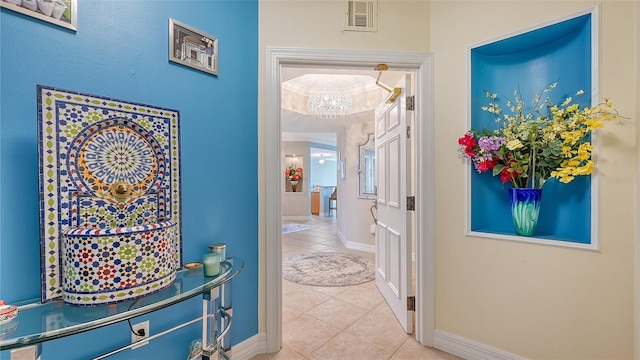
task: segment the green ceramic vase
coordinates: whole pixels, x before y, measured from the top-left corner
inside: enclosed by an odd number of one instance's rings
[[[509,188],[509,195],[513,222],[516,234],[523,236],[533,236],[535,232],[538,220],[542,191],[542,189],[520,188]]]

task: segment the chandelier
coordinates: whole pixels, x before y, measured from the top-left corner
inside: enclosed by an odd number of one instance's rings
[[[351,113],[352,107],[352,101],[351,96],[335,91],[328,92],[316,93],[309,96],[307,107],[310,114],[323,118],[328,118],[343,117]]]

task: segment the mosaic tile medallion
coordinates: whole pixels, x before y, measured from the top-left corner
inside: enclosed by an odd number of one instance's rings
[[[117,302],[156,291],[171,284],[175,275],[171,273],[181,265],[181,227],[179,117],[178,111],[38,85],[37,89],[38,105],[38,118],[42,302],[61,299],[65,288],[65,300],[80,305],[88,305]],[[127,260],[134,267],[126,266]],[[160,254],[159,247],[166,250]],[[152,278],[151,273],[159,274]]]

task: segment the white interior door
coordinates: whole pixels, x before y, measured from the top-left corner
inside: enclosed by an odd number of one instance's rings
[[[377,168],[376,172],[377,196],[376,261],[376,284],[403,327],[407,333],[413,333],[413,317],[407,306],[407,298],[413,296],[411,262],[411,218],[407,213],[407,193],[411,187],[411,180],[409,164],[410,150],[410,143],[407,138],[407,120],[406,97],[410,95],[410,76],[408,73],[395,87],[402,88],[402,92],[393,103],[383,103],[376,109],[375,139]]]

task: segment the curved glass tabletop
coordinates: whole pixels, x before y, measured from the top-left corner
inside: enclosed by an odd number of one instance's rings
[[[19,315],[11,321],[0,325],[0,350],[12,349],[35,344],[95,329],[152,312],[178,303],[209,291],[229,281],[238,275],[243,270],[245,263],[240,259],[231,257],[221,263],[220,274],[214,277],[205,277],[202,266],[192,270],[182,269],[176,272],[176,279],[173,284],[160,291],[140,298],[109,305],[101,305],[93,307],[82,307],[66,304],[62,300],[44,303],[32,301],[19,304]]]

